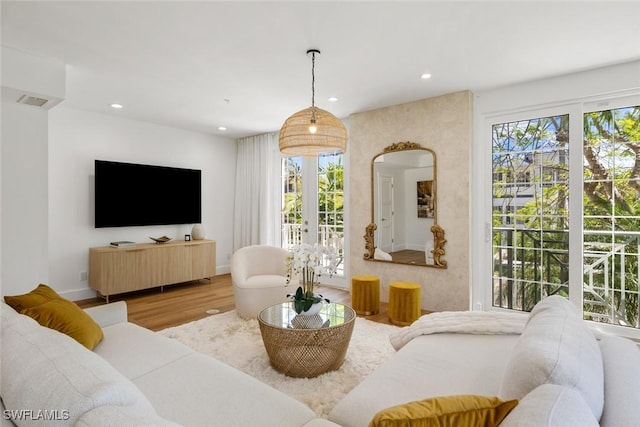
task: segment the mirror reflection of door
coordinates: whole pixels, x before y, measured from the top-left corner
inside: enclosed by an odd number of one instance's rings
[[[393,252],[394,218],[394,210],[393,177],[388,175],[378,175],[378,179],[379,196],[377,202],[379,205],[377,211],[379,218],[376,218],[376,223],[379,224],[377,238],[376,246],[386,252]]]

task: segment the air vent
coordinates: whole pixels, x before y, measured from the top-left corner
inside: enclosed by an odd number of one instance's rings
[[[27,95],[22,95],[17,101],[18,103],[35,106],[40,107],[41,107],[47,103],[49,101],[46,99],[40,98]]]

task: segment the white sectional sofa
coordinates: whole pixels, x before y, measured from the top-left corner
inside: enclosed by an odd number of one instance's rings
[[[495,396],[505,400],[518,399],[518,404],[505,418],[501,426],[539,427],[543,426],[572,427],[604,426],[609,427],[640,427],[640,351],[634,341],[614,336],[607,336],[597,340],[572,304],[562,297],[554,296],[542,300],[528,316],[505,313],[492,314],[475,312],[441,313],[426,316],[390,337],[399,351],[344,397],[329,414],[329,420],[346,427],[366,427],[378,412],[394,406],[441,396],[466,395]],[[448,317],[447,322],[439,321]]]
[[[128,322],[125,302],[118,302],[85,310],[102,328],[104,339],[91,351],[68,336],[43,326],[2,303],[2,373],[0,395],[3,401],[2,424],[12,425],[6,418],[14,418],[17,425],[138,426],[295,426],[318,427],[328,426],[367,427],[379,412],[391,407],[431,398],[465,395],[496,397],[505,400],[517,399],[518,403],[504,419],[501,426],[608,427],[640,427],[640,352],[635,342],[610,335],[597,340],[570,302],[560,297],[549,297],[535,307],[530,315],[498,314],[477,312],[437,313],[426,316],[391,336],[391,343],[400,350],[358,385],[333,408],[327,420],[318,418],[308,407],[247,375],[212,358],[196,353],[179,343]],[[55,423],[35,418],[43,412],[58,419]]]
[[[36,426],[56,425],[97,426],[243,426],[295,426],[318,427],[335,425],[329,421],[317,418],[313,411],[298,401],[215,359],[195,352],[180,343],[128,322],[125,302],[117,302],[85,310],[102,327],[104,338],[92,352],[68,336],[41,326],[34,320],[18,313],[2,302],[2,373],[0,394],[3,402],[2,422],[11,425],[7,418],[13,418],[17,425]],[[56,422],[45,420],[52,417]]]

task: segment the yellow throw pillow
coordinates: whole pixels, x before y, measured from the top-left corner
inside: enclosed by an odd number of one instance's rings
[[[456,395],[432,398],[420,401],[416,401],[388,408],[377,413],[368,427],[482,427],[498,426],[513,408],[518,404],[517,400],[503,401],[499,398],[474,395]]]
[[[22,310],[21,313],[33,318],[41,325],[53,329],[70,336],[86,347],[91,350],[103,339],[103,332],[99,325],[85,312],[76,304],[71,301],[64,299],[54,299],[37,306]]]
[[[4,299],[6,303],[18,312],[22,311],[25,309],[34,307],[42,304],[48,301],[61,298],[52,288],[44,284],[40,284],[37,288],[26,294],[13,296],[5,296]]]

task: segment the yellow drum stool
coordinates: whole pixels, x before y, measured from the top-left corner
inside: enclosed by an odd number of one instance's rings
[[[397,281],[390,284],[389,293],[389,305],[388,310],[390,323],[401,326],[406,326],[411,324],[421,316],[421,287],[417,283]]]
[[[361,275],[357,276],[353,276],[351,282],[351,304],[354,311],[359,315],[370,315],[379,313],[380,309],[380,281],[377,276],[365,275]]]

